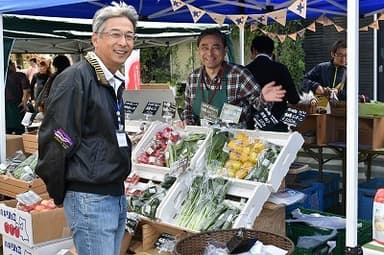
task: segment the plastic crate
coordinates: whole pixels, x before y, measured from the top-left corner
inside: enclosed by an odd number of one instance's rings
[[[323,186],[322,191],[323,189],[323,207],[319,210],[327,210],[338,205],[339,201],[339,193],[340,189],[339,186],[341,178],[339,174],[335,173],[323,172],[323,179],[324,180],[320,181],[320,175],[318,171],[308,171],[298,174],[297,181],[300,183]],[[313,208],[316,209],[318,208]]]
[[[336,241],[336,246],[334,250],[330,253],[328,253],[329,248],[326,243],[322,243],[315,247],[311,249],[307,249],[295,247],[294,254],[300,255],[327,254],[339,255],[344,254],[345,244],[345,230],[338,230],[337,234],[332,240]],[[291,239],[296,246],[297,241],[300,236],[325,235],[329,235],[332,231],[332,230],[316,228],[303,223],[297,222],[292,222],[286,224],[287,237]],[[361,220],[357,221],[362,225],[357,230],[358,244],[362,245],[372,240],[372,225],[370,221]],[[343,217],[343,216],[322,212],[321,211],[302,208],[300,208],[302,213],[310,214],[313,213],[318,213],[322,215],[331,216],[338,216]]]
[[[374,197],[378,188],[384,188],[384,178],[375,178],[368,181],[359,184],[358,187],[358,217],[359,219],[368,220],[372,220],[373,206]]]
[[[290,216],[290,212],[297,208],[303,207],[304,208],[319,210],[323,210],[324,205],[323,204],[324,187],[323,186],[318,184],[319,183],[313,183],[313,184],[306,186],[299,185],[303,188],[299,188],[296,186],[289,186],[289,187],[297,190],[304,193],[306,196],[304,200],[293,204],[288,206],[286,206],[286,214]]]

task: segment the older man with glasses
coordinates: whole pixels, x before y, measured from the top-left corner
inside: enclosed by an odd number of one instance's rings
[[[94,14],[92,42],[94,47],[94,51],[85,56],[85,60],[76,63],[66,69],[56,77],[52,85],[52,89],[46,103],[46,115],[39,130],[39,159],[36,171],[46,184],[49,194],[57,205],[63,204],[68,224],[72,232],[75,245],[78,255],[120,255],[121,242],[123,238],[126,218],[126,199],[124,191],[124,182],[131,170],[131,143],[124,130],[124,111],[122,94],[124,89],[124,77],[119,70],[131,53],[134,47],[135,31],[138,16],[134,8],[121,3],[120,6],[112,6],[104,7]]]
[[[311,91],[317,95],[322,95],[332,99],[335,95],[338,100],[346,100],[346,84],[347,48],[345,40],[338,40],[332,45],[331,50],[331,61],[321,63],[312,68],[309,72],[304,75],[302,86],[302,91],[307,92]]]

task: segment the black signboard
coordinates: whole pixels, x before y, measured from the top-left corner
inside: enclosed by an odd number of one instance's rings
[[[138,102],[127,101],[124,103],[124,107],[125,113],[133,114],[137,108],[139,104]]]
[[[163,100],[162,109],[162,116],[165,117],[171,116],[173,118],[175,117],[176,111],[176,104],[170,102],[164,101]]]
[[[302,124],[304,121],[308,112],[300,110],[293,108],[287,108],[286,112],[283,114],[280,120],[287,125],[290,126],[296,127]]]
[[[278,123],[278,121],[275,116],[272,115],[268,108],[259,108],[254,115],[255,124],[257,128],[262,129],[268,128],[273,126]]]
[[[161,103],[153,102],[148,102],[145,107],[142,113],[146,115],[155,115],[158,110],[160,107]]]

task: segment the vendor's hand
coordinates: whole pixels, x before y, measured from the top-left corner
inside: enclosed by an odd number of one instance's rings
[[[275,83],[274,81],[267,84],[262,88],[261,93],[263,97],[266,102],[279,102],[283,101],[284,97],[286,93],[286,90],[283,89],[281,85],[275,85]]]
[[[183,129],[184,129],[187,124],[187,123],[186,121],[178,120],[173,122],[173,126]]]
[[[26,104],[28,103],[23,101],[17,106],[22,108],[22,112],[26,112],[27,109]]]

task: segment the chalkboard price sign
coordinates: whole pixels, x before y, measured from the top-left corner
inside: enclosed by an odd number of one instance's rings
[[[162,109],[162,116],[164,117],[171,116],[173,118],[175,117],[176,111],[176,104],[170,102],[164,101],[163,100]]]
[[[148,115],[152,115],[152,116],[156,115],[157,112],[160,107],[161,103],[153,102],[148,102],[145,107],[142,113]]]
[[[278,121],[275,116],[272,115],[268,108],[260,108],[254,115],[254,119],[256,127],[260,129],[263,129],[271,127],[278,123]]]
[[[126,101],[124,104],[124,109],[126,113],[133,114],[137,108],[139,104],[138,102]]]
[[[307,113],[308,112],[300,110],[293,108],[287,108],[286,112],[283,114],[280,120],[284,123],[289,126],[293,126],[294,127],[298,126],[303,123],[306,117]]]

